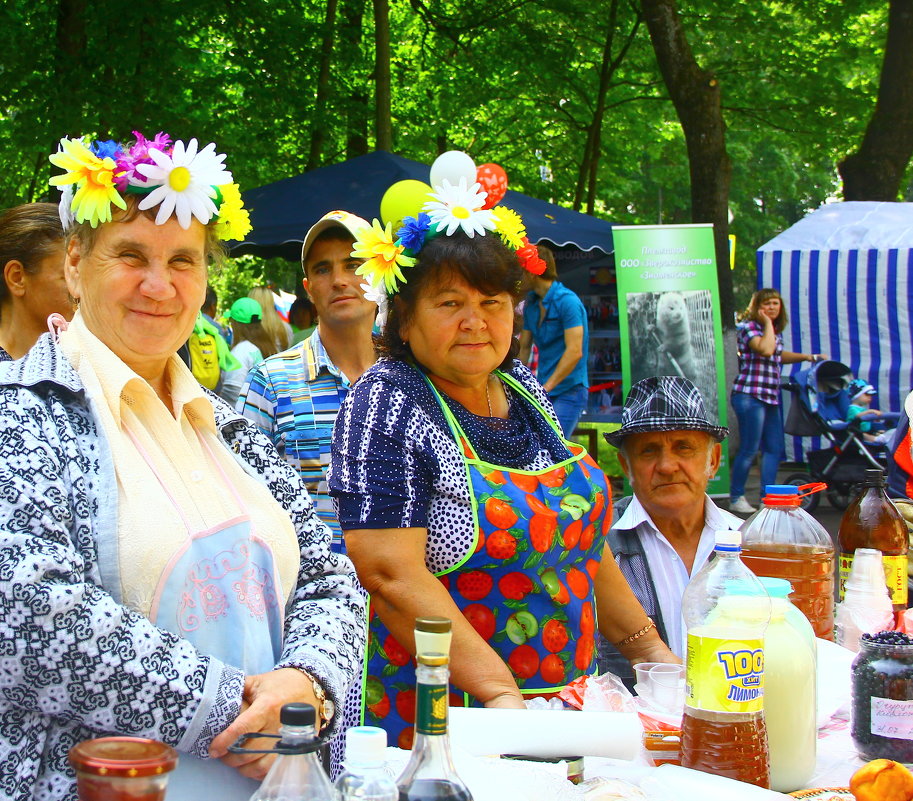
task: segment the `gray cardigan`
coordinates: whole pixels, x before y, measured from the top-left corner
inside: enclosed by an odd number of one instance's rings
[[[607,535],[607,541],[622,573],[646,612],[656,625],[658,634],[665,643],[667,640],[667,632],[656,594],[652,573],[641,542],[635,530],[622,530],[612,527]],[[635,677],[631,664],[612,644],[600,636],[598,640],[597,662],[600,673],[610,672],[620,677],[629,689],[633,689]],[[623,514],[633,496],[626,496],[613,505],[613,526]]]
[[[11,799],[76,799],[74,775],[66,760],[69,748],[81,740],[115,732],[157,739],[195,756],[206,756],[211,740],[238,715],[244,678],[240,670],[196,651],[187,641],[156,627],[141,615],[121,605],[116,577],[117,486],[108,444],[98,425],[80,378],[47,334],[23,360],[0,363],[0,796]],[[290,515],[300,542],[300,564],[297,585],[286,610],[283,652],[277,667],[299,666],[318,678],[341,711],[347,686],[360,671],[364,642],[364,605],[350,560],[330,552],[330,532],[314,513],[312,502],[298,475],[257,428],[210,393],[220,437],[247,472],[261,480]]]

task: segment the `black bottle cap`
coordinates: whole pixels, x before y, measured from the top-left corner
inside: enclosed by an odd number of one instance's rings
[[[290,703],[282,706],[280,714],[280,721],[282,725],[301,726],[314,726],[316,722],[316,710],[312,705],[304,703]]]
[[[886,482],[884,471],[880,469],[866,469],[863,484],[869,486],[885,487]]]

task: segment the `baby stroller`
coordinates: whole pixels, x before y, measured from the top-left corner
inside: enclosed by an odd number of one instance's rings
[[[786,434],[801,437],[819,436],[829,441],[829,447],[805,452],[809,473],[795,473],[786,478],[786,483],[801,485],[814,482],[825,482],[828,486],[826,494],[831,505],[840,510],[845,509],[855,494],[855,487],[864,477],[865,469],[886,469],[886,445],[864,441],[861,420],[857,418],[850,422],[845,422],[851,399],[848,388],[854,377],[849,367],[837,361],[826,360],[799,371],[782,383],[781,387],[792,394],[793,400],[784,426]],[[803,508],[810,512],[817,506],[819,495],[814,493],[803,498]],[[879,420],[885,421],[898,418],[898,414],[885,413]]]

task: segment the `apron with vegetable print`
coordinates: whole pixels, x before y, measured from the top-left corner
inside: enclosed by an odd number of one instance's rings
[[[543,470],[519,470],[482,461],[445,402],[431,386],[464,457],[475,523],[475,539],[469,554],[451,568],[436,574],[473,627],[509,666],[522,693],[529,696],[556,693],[578,676],[595,673],[595,610],[593,581],[602,555],[605,533],[611,521],[611,493],[604,473],[580,444],[565,442],[572,456]],[[390,745],[411,748],[415,715],[415,661],[369,607],[369,633],[363,694],[363,723],[385,728]],[[547,412],[517,381],[499,371],[498,376],[533,405],[551,423]],[[477,700],[451,686],[450,705],[479,705]]]

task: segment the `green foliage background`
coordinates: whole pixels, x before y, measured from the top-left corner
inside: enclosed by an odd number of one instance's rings
[[[373,6],[365,0],[337,0],[326,107],[319,109],[316,92],[327,3],[314,0],[100,0],[6,1],[0,7],[0,206],[47,198],[48,157],[64,134],[124,139],[134,130],[216,142],[243,189],[300,173],[306,166],[312,135],[322,135],[321,165],[373,148]],[[494,161],[506,167],[512,189],[572,206],[594,107],[603,52],[611,35],[611,56],[619,60],[607,91],[594,214],[621,223],[690,222],[689,168],[682,132],[659,75],[648,36],[634,2],[616,0],[616,25],[608,29],[613,0],[393,0],[390,4],[394,150],[429,164],[444,149],[464,149],[479,162]],[[721,82],[732,161],[731,230],[736,236],[736,306],[744,305],[755,284],[755,248],[839,191],[835,164],[859,142],[874,103],[885,36],[887,5],[883,0],[697,0],[680,6],[697,59]],[[297,264],[234,259],[213,280],[225,305],[254,285],[268,282],[292,292],[300,282]],[[909,173],[904,198],[913,199]]]

